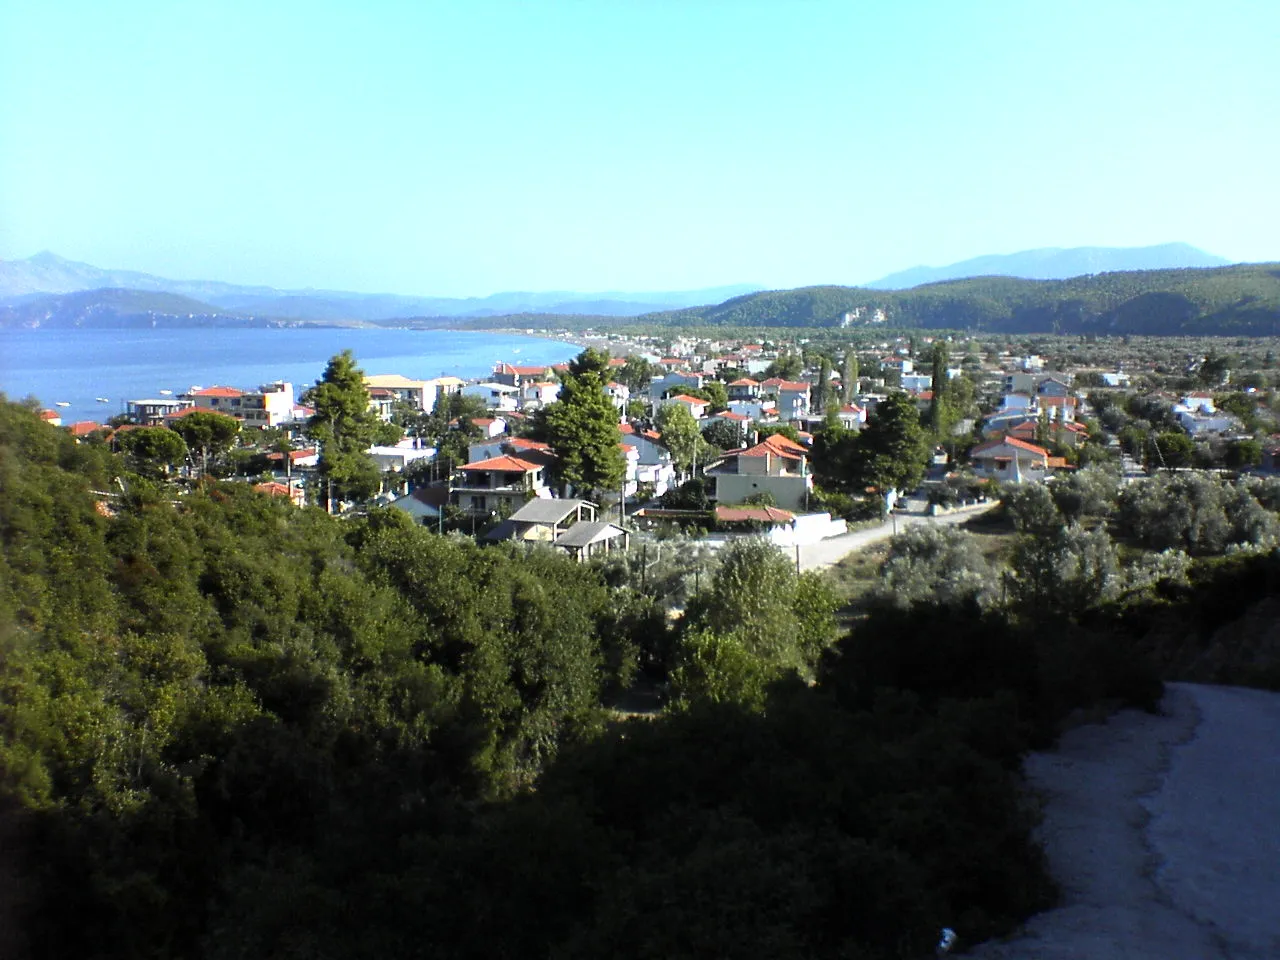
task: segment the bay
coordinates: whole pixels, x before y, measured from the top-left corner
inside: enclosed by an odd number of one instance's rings
[[[522,364],[560,363],[577,354],[581,347],[569,342],[529,336],[468,331],[311,327],[278,329],[173,328],[0,330],[0,388],[12,401],[34,394],[44,407],[57,409],[65,422],[106,419],[124,411],[126,400],[157,397],[162,389],[179,394],[193,387],[220,384],[249,390],[278,379],[291,382],[299,394],[320,377],[329,358],[343,349],[351,349],[365,374],[398,373],[411,378],[425,379],[446,374],[469,379],[486,375],[497,361]],[[59,401],[70,404],[64,408],[53,407]]]

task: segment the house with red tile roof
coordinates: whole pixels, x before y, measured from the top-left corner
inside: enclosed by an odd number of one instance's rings
[[[752,447],[728,453],[707,468],[706,474],[714,478],[716,502],[722,505],[738,504],[758,494],[770,494],[779,508],[794,510],[804,510],[812,487],[812,477],[808,468],[808,449],[779,434],[772,434]]]
[[[504,453],[463,465],[454,477],[449,489],[451,503],[477,516],[513,512],[526,501],[535,497],[552,497],[551,468],[555,460],[554,456],[540,450],[521,450],[515,453]]]
[[[972,448],[969,455],[974,465],[974,472],[980,477],[994,479],[1007,483],[1035,482],[1044,480],[1051,471],[1049,452],[1044,448],[1007,434],[1000,438],[991,440]]]
[[[109,428],[102,424],[94,421],[78,421],[64,427],[72,437],[78,439],[82,439],[90,436],[95,433],[109,431]]]
[[[681,405],[688,409],[695,420],[700,420],[705,416],[710,404],[705,400],[684,394],[677,394],[660,401],[659,407],[675,404]]]
[[[274,497],[281,497],[289,499],[296,506],[301,507],[305,505],[305,492],[302,487],[272,481],[256,484],[252,487],[254,491]]]

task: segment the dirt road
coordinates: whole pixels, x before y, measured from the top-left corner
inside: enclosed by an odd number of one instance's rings
[[[901,530],[911,525],[926,523],[949,525],[963,522],[998,506],[997,501],[936,517],[915,514],[898,514],[895,519],[876,526],[859,530],[799,548],[801,570],[814,570],[832,566],[853,552],[893,536],[896,530]]]
[[[1016,939],[979,945],[970,956],[1015,960],[1275,960],[1280,949],[1280,694],[1237,688],[1170,683],[1159,717],[1126,710],[1107,721],[1068,732],[1055,752],[1030,756],[1025,767],[1029,781],[1047,802],[1041,834],[1052,871],[1064,890],[1062,906],[1032,918]]]

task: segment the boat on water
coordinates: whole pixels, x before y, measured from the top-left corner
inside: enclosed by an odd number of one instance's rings
[[[96,397],[95,400],[100,403],[108,403],[110,402],[109,398],[103,397]]]
[[[163,389],[158,391],[161,396],[167,396],[172,395],[172,390]]]
[[[65,408],[71,406],[70,402],[63,401],[55,402],[55,406]]]

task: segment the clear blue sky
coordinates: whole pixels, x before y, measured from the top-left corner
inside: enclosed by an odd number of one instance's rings
[[[96,264],[178,277],[422,294],[477,295],[508,289],[659,290],[748,281],[776,287],[868,281],[893,270],[1039,246],[1134,245],[1182,240],[1235,260],[1280,259],[1280,2],[1076,2],[585,0],[346,3],[8,0],[0,6],[0,258],[20,258],[44,249]]]

